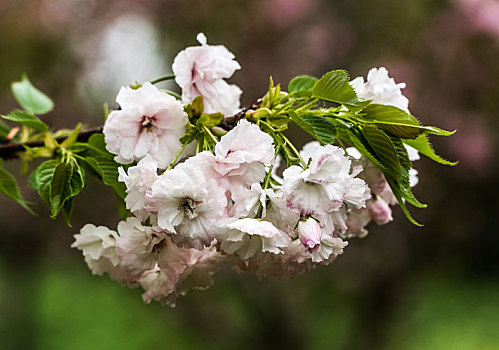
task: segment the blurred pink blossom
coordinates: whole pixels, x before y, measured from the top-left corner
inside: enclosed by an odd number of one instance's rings
[[[266,0],[261,2],[262,10],[268,21],[281,28],[288,27],[306,17],[315,8],[316,2],[312,0]]]
[[[494,35],[499,36],[499,0],[456,0],[459,7],[468,18],[472,25],[478,29]]]

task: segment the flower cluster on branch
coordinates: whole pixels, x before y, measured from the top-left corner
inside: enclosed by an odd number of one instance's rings
[[[121,108],[107,113],[103,130],[83,139],[79,126],[73,131],[52,133],[36,115],[50,111],[49,99],[24,79],[12,91],[25,111],[15,111],[3,118],[21,124],[19,156],[25,161],[41,157],[51,158],[39,166],[30,177],[30,185],[49,206],[54,218],[62,211],[69,225],[73,201],[83,188],[87,172],[94,175],[117,194],[122,220],[115,230],[87,223],[76,236],[72,246],[82,251],[88,265],[94,274],[106,273],[112,278],[131,287],[142,286],[144,302],[156,301],[174,306],[176,298],[192,289],[209,287],[220,265],[225,262],[262,277],[287,278],[330,263],[343,253],[349,238],[366,236],[369,221],[382,225],[392,221],[392,206],[399,203],[411,222],[418,224],[407,211],[406,203],[424,208],[410,190],[419,180],[411,162],[419,159],[419,152],[440,163],[453,164],[435,154],[426,134],[447,135],[452,133],[430,126],[422,126],[409,112],[407,99],[400,91],[406,84],[394,82],[385,68],[371,69],[365,82],[362,76],[351,81],[343,70],[330,71],[320,79],[309,76],[298,76],[292,80],[285,91],[271,80],[268,92],[249,109],[240,110],[241,88],[226,82],[240,66],[232,53],[223,46],[208,45],[206,37],[201,33],[197,38],[201,46],[189,47],[178,54],[172,66],[174,75],[121,88],[115,100]],[[299,150],[286,136],[285,131],[292,122],[316,139]],[[182,90],[181,95],[157,88],[154,83],[173,78]],[[12,190],[2,192],[26,206],[19,194]]]

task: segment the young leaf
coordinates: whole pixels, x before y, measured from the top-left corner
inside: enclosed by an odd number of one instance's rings
[[[299,91],[309,91],[311,92],[314,86],[318,79],[314,77],[306,75],[300,75],[292,79],[288,85],[288,91],[289,93]]]
[[[427,135],[421,135],[413,140],[401,140],[406,144],[414,148],[420,152],[420,153],[441,164],[455,166],[459,162],[453,162],[446,160],[435,153],[428,139]]]
[[[331,144],[335,141],[336,137],[336,128],[334,124],[329,120],[321,116],[314,115],[310,114],[304,114],[298,115],[293,112],[290,115],[291,120],[301,128],[312,136],[323,145],[326,144]]]
[[[312,94],[315,97],[331,102],[342,104],[352,110],[361,110],[367,106],[370,102],[370,101],[359,100],[353,88],[348,82],[349,78],[346,72],[342,70],[336,70],[325,74],[324,76],[315,83]]]
[[[27,111],[31,113],[40,115],[47,113],[53,109],[54,105],[51,99],[46,95],[34,87],[29,80],[25,74],[21,81],[12,83],[11,88],[13,94],[16,99],[21,106]]]
[[[374,151],[377,157],[382,164],[388,169],[390,174],[396,179],[400,179],[401,174],[400,171],[400,166],[395,149],[389,137],[385,133],[374,126],[369,125],[365,125],[362,129],[362,133],[365,138]]]
[[[79,123],[76,127],[74,131],[61,143],[61,147],[64,148],[66,148],[74,143],[77,139],[79,133],[82,127],[83,126]]]
[[[205,126],[209,128],[210,128],[219,124],[224,119],[224,115],[221,113],[214,113],[212,114],[202,114],[195,124]]]
[[[0,192],[19,203],[25,209],[32,214],[35,213],[30,209],[25,201],[22,197],[15,179],[10,173],[0,167]]]
[[[48,130],[48,126],[38,118],[34,115],[23,111],[17,110],[13,110],[10,114],[6,115],[0,115],[4,119],[20,124],[41,132]]]

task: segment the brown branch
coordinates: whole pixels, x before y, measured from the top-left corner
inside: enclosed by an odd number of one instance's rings
[[[25,151],[25,146],[32,148],[37,147],[42,147],[44,144],[43,140],[34,141],[22,143],[9,143],[0,145],[0,158],[7,160],[15,159],[19,158],[19,152]],[[80,132],[77,138],[77,141],[82,142],[86,142],[90,136],[96,133],[101,133],[103,128],[101,125],[97,127],[89,128],[84,130]],[[57,137],[56,139],[59,143],[63,142],[68,136]]]
[[[44,144],[43,140],[38,140],[22,143],[6,143],[0,145],[0,158],[6,160],[16,159],[19,158],[19,152],[25,151],[25,146],[32,148],[37,147],[42,147]],[[261,104],[261,99],[247,108],[245,108],[235,115],[224,119],[219,126],[226,130],[230,130],[234,128],[239,120],[245,117],[247,112],[258,109]],[[102,132],[103,126],[99,126],[86,129],[80,132],[76,141],[82,142],[86,142],[91,135]],[[62,142],[68,137],[66,136],[55,138],[60,143]]]

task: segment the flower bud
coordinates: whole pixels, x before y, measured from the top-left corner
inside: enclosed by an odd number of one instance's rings
[[[383,225],[393,220],[392,216],[392,212],[387,202],[381,197],[377,197],[376,200],[372,199],[367,202],[367,207],[369,214],[373,220],[377,225]]]
[[[298,224],[298,235],[301,242],[308,250],[313,251],[319,249],[321,240],[321,230],[319,224],[314,218],[309,218],[305,221],[300,221]]]

